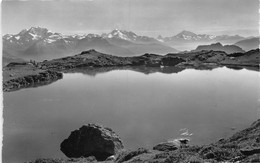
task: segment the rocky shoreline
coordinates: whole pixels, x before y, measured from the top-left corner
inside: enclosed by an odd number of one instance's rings
[[[42,70],[33,65],[34,64],[23,62],[25,63],[11,63],[7,65],[7,66],[3,68],[3,79],[4,77],[3,84],[3,91],[5,92],[9,92],[18,90],[24,88],[33,87],[37,87],[42,85],[46,85],[51,83],[62,78],[63,74],[59,72],[47,70]]]
[[[253,50],[243,53],[239,53],[227,54],[221,51],[207,51],[193,52],[169,54],[163,56],[155,54],[145,54],[140,56],[130,57],[120,57],[101,53],[96,51],[92,49],[88,51],[84,51],[80,54],[73,56],[56,59],[39,63],[39,66],[43,69],[50,69],[58,71],[64,71],[74,69],[88,68],[111,67],[133,67],[137,66],[154,67],[180,67],[184,68],[191,67],[196,68],[208,66],[209,67],[219,67],[227,65],[228,66],[247,67],[245,66],[259,68],[259,49]]]
[[[181,141],[178,143],[177,141],[165,142],[155,145],[152,149],[140,148],[136,150],[130,150],[124,149],[120,139],[111,129],[103,127],[99,125],[90,124],[72,132],[68,139],[64,140],[61,145],[61,149],[64,153],[64,149],[71,151],[77,150],[78,152],[77,158],[61,159],[38,159],[27,163],[82,163],[80,162],[89,163],[101,162],[114,163],[134,163],[138,162],[161,163],[216,163],[220,162],[231,163],[260,162],[260,118],[249,127],[241,131],[226,139],[219,139],[219,141],[207,145],[197,146],[189,146],[187,141]],[[99,159],[101,158],[97,150],[98,148],[102,154],[103,151],[111,151],[110,155],[105,154],[105,158]],[[115,146],[111,145],[114,143],[118,144]],[[110,149],[117,149],[114,151],[108,150]],[[91,156],[91,154],[95,155],[98,157]],[[110,141],[109,145],[105,144]],[[90,151],[96,151],[94,153]],[[80,152],[84,153],[79,154]]]
[[[72,56],[40,62],[9,63],[8,65],[3,68],[3,91],[14,91],[22,88],[33,87],[47,84],[62,78],[62,73],[71,72],[79,72],[88,73],[105,72],[117,69],[124,69],[137,71],[147,74],[155,72],[168,73],[176,73],[188,68],[201,69],[213,69],[218,67],[227,66],[236,69],[247,68],[247,69],[259,71],[259,49],[252,50],[244,53],[239,53],[227,54],[222,51],[208,51],[190,52],[169,54],[165,55],[149,54],[147,53],[141,56],[127,57],[120,57],[98,52],[92,49],[93,50],[83,51],[82,53]]]

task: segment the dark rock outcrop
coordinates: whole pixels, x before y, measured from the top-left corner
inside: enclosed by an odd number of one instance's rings
[[[92,49],[88,51],[84,51],[80,54],[73,56],[61,58],[43,62],[41,62],[39,66],[43,69],[49,69],[61,71],[64,71],[72,69],[83,68],[90,68],[95,67],[93,68],[108,67],[128,67],[139,66],[152,67],[171,66],[175,66],[180,63],[186,61],[186,60],[178,57],[155,55],[157,54],[149,54],[147,53],[143,55],[134,57],[120,57],[101,53],[96,51]]]
[[[46,71],[40,70],[34,67],[32,68],[26,64],[24,63],[11,63],[7,65],[7,68],[5,68],[3,73],[4,78],[3,85],[3,91],[6,92],[18,90],[23,88],[34,87],[35,87],[48,84],[53,82],[63,77],[63,73],[47,70]],[[18,67],[16,66],[19,65]]]
[[[259,67],[259,49],[244,53],[236,53],[236,57],[232,54],[228,54],[223,51],[208,51],[206,50],[195,52],[196,51],[184,53],[168,54],[164,56],[160,55],[146,53],[146,54],[140,56],[130,57],[120,57],[101,53],[96,51],[92,49],[92,50],[82,52],[82,53],[74,56],[66,57],[43,62],[39,63],[39,67],[50,70],[59,71],[66,71],[76,69],[96,68],[121,67],[130,67],[141,66],[149,68],[162,67],[170,67],[193,68],[200,68],[209,69],[213,67],[228,66],[244,66]]]
[[[161,61],[163,66],[175,66],[180,63],[187,61],[179,57],[173,57],[169,56],[167,57],[163,57]]]
[[[260,55],[259,48],[257,49],[251,50],[247,52],[243,53],[237,53],[229,54],[227,59],[222,62],[221,63],[221,64],[226,65],[234,65],[232,66],[238,65],[243,66],[258,67],[259,69],[260,59]]]
[[[142,154],[148,153],[151,152],[147,149],[143,148],[138,148],[137,150],[133,151],[124,151],[120,152],[115,161],[115,162],[120,163],[127,161],[133,158],[134,157],[135,157]]]
[[[174,54],[172,53],[166,55],[166,56],[179,57],[185,60],[187,62],[183,62],[177,65],[178,67],[187,68],[206,69],[210,69],[223,66],[231,66],[234,68],[245,68],[259,71],[259,66],[260,62],[259,57],[260,56],[259,49],[255,49],[247,52],[238,52],[230,54],[225,53],[227,52],[221,51],[205,50],[199,51],[195,51],[179,53]]]
[[[255,154],[260,153],[260,147],[256,148],[248,148],[240,149],[240,151],[242,154],[247,156]]]
[[[97,160],[101,161],[106,160],[109,156],[117,154],[120,151],[124,148],[123,144],[119,137],[109,128],[104,127],[100,125],[93,124],[89,124],[83,126],[78,130],[73,131],[69,137],[62,142],[60,148],[63,153],[68,157],[72,158],[73,157],[77,158],[82,157],[95,156]]]
[[[173,151],[179,148],[179,147],[176,143],[170,142],[165,142],[161,143],[153,147],[153,150],[164,151]]]
[[[22,77],[16,78],[17,79],[12,79],[3,83],[3,91],[7,92],[12,91],[18,90],[22,88],[35,87],[48,84],[53,82],[57,80],[62,78],[62,73],[47,70],[47,71],[42,72],[36,75],[30,75]]]
[[[6,65],[8,66],[3,67],[3,91],[6,92],[18,90],[23,88],[36,87],[43,85],[45,85],[51,83],[60,79],[63,77],[63,74],[60,72],[48,70],[44,70],[40,69],[37,66],[38,63],[34,62],[13,62]]]
[[[11,62],[5,66],[8,67],[21,66],[22,65],[23,66],[28,65],[28,62]]]

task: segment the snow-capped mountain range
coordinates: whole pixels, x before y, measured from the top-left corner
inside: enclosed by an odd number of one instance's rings
[[[171,47],[164,44],[156,39],[150,37],[144,36],[138,36],[136,33],[116,29],[109,33],[100,35],[95,34],[71,35],[64,35],[60,33],[53,32],[45,28],[37,27],[31,27],[33,28],[23,30],[17,34],[8,34],[3,36],[3,49],[10,54],[24,58],[41,59],[46,59],[55,58],[72,54],[79,53],[84,50],[95,49],[101,52],[114,54],[115,55],[125,56],[129,56],[146,53],[158,53],[164,54],[172,52],[177,52],[177,50]]]
[[[170,37],[166,37],[158,36],[157,39],[163,42],[169,46],[172,46],[181,51],[188,50],[196,49],[197,46],[205,44],[209,45],[210,44],[219,42],[223,44],[233,44],[239,41],[246,39],[247,38],[237,35],[231,36],[227,35],[223,35],[215,36],[217,35],[200,34],[196,34],[192,32],[184,30],[176,35]]]
[[[108,39],[114,38],[126,40],[134,42],[139,42],[143,43],[152,42],[157,42],[158,40],[154,38],[145,36],[139,36],[136,34],[130,31],[120,30],[116,29],[111,32],[107,34],[105,33],[100,36],[104,38],[110,38]]]
[[[46,44],[51,44],[58,41],[62,40],[66,43],[68,44],[72,43],[76,40],[80,40],[85,38],[89,38],[98,37],[100,36],[94,34],[82,35],[63,35],[59,33],[55,33],[45,28],[36,27],[32,27],[32,28],[23,30],[19,33],[14,35],[8,34],[3,36],[3,39],[4,43],[8,43],[19,46],[25,46],[33,43],[39,41],[41,41]]]
[[[7,34],[3,36],[3,40],[8,42],[15,43],[22,45],[23,45],[35,40],[44,40],[45,43],[51,43],[61,39],[63,39],[67,42],[89,38],[100,38],[109,39],[114,38],[135,42],[139,42],[143,43],[152,42],[156,42],[160,41],[160,42],[183,41],[212,41],[235,40],[240,40],[238,41],[245,39],[244,37],[237,35],[233,36],[223,35],[217,36],[213,35],[201,34],[196,34],[192,32],[184,30],[176,35],[171,37],[166,37],[158,36],[156,39],[151,37],[143,36],[139,36],[133,32],[129,31],[122,30],[116,29],[112,31],[109,33],[104,33],[101,35],[96,34],[92,34],[76,35],[78,34],[70,35],[63,35],[59,33],[55,33],[45,28],[37,27],[32,27],[32,28],[23,30],[19,33],[14,35],[10,34]]]
[[[60,40],[63,40],[68,44],[72,43],[79,40],[88,39],[98,38],[103,39],[113,39],[113,38],[125,40],[133,42],[145,43],[152,42],[157,42],[159,41],[155,39],[150,37],[144,36],[139,36],[132,32],[121,30],[116,29],[109,33],[105,33],[101,35],[95,34],[90,34],[76,35],[78,34],[70,35],[63,35],[60,33],[55,33],[45,28],[37,27],[32,27],[32,28],[23,30],[17,34],[13,35],[11,34],[7,34],[3,36],[3,41],[6,43],[10,43],[15,45],[22,46],[27,45],[33,42],[41,40],[42,41],[47,44],[50,44]]]
[[[192,32],[184,30],[184,31],[181,32],[174,36],[170,37],[161,38],[161,40],[165,41],[166,42],[177,40],[195,41],[202,40],[208,40],[206,41],[214,39],[217,36],[212,35],[200,34],[196,34]]]
[[[98,51],[115,55],[124,56],[130,56],[148,53],[153,53],[162,54],[178,52],[178,50],[191,50],[202,44],[209,44],[219,42],[223,44],[228,43],[226,42],[233,44],[246,38],[237,35],[233,36],[223,35],[217,36],[202,34],[197,34],[187,31],[183,31],[176,35],[171,37],[166,37],[158,36],[158,38],[154,38],[146,36],[140,36],[134,33],[134,32],[116,29],[110,32],[99,35],[98,34],[68,35],[64,35],[60,33],[53,32],[45,28],[37,27],[32,27],[29,29],[25,29],[17,34],[7,34],[3,36],[3,52],[25,59],[34,59],[38,60],[58,58],[60,57],[77,54],[84,50],[95,49]],[[192,44],[192,48],[188,47]],[[184,49],[181,48],[183,45]]]
[[[237,35],[233,36],[225,35],[215,36],[217,35],[198,34],[196,34],[192,32],[184,30],[176,35],[171,37],[167,37],[163,38],[158,36],[160,38],[157,38],[165,42],[176,41],[184,40],[187,41],[216,41],[233,40],[240,40],[244,39],[244,37]]]

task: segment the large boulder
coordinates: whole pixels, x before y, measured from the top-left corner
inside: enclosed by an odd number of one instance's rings
[[[95,124],[90,124],[82,126],[79,130],[77,130],[73,131],[69,137],[62,142],[60,148],[63,153],[68,157],[71,158],[75,158],[93,156],[99,161],[107,160],[106,159],[106,158],[112,155],[116,154],[124,148],[124,147],[121,140],[118,135],[114,134],[116,133],[112,131],[112,129]]]

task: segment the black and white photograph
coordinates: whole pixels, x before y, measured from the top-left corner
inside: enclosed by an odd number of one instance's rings
[[[260,163],[260,94],[259,11],[259,0],[2,0],[1,4],[2,98],[2,133],[1,162],[6,163],[252,163]]]

